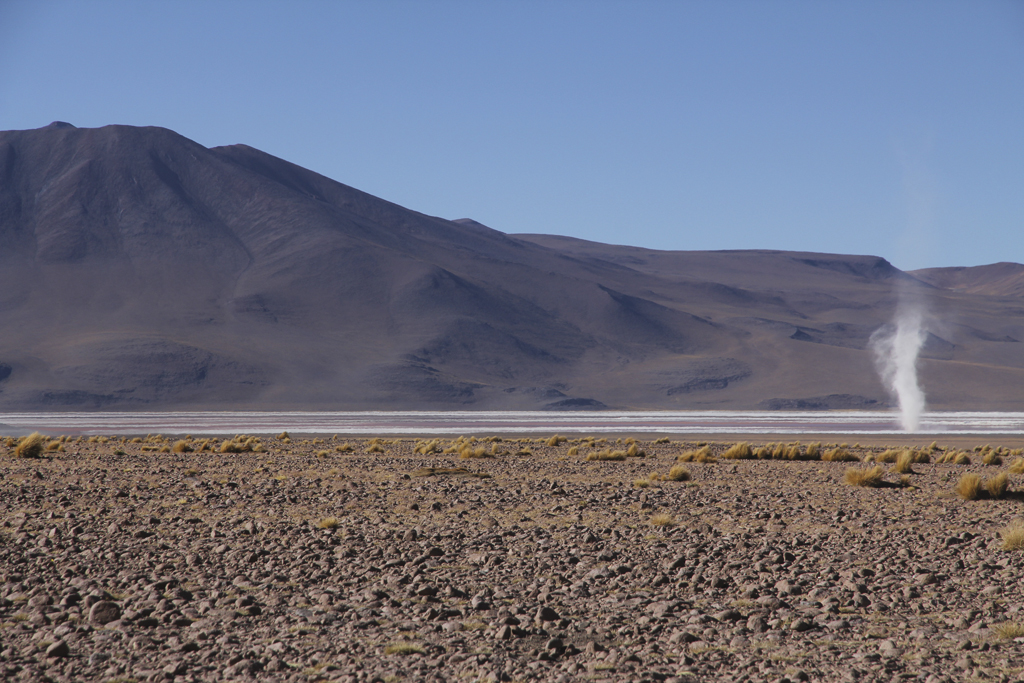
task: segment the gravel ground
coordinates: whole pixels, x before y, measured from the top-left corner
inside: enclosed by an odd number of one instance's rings
[[[915,464],[906,481],[888,472],[885,487],[861,488],[842,483],[849,462],[734,460],[687,464],[692,481],[658,481],[694,443],[636,443],[647,455],[618,462],[585,461],[586,454],[630,444],[511,440],[471,444],[494,457],[414,452],[417,440],[366,441],[320,440],[264,438],[247,446],[263,452],[164,452],[174,441],[156,436],[138,442],[67,440],[39,458],[15,458],[11,442],[0,450],[0,680],[106,681],[405,681],[631,680],[636,681],[1011,681],[1024,677],[1024,614],[1020,614],[1022,551],[1004,551],[1000,530],[1014,523],[1022,507],[1012,480],[1005,499],[961,501],[952,490],[965,471],[990,478],[1011,464],[985,466],[975,452],[970,465]],[[848,450],[862,458],[883,448],[853,446]],[[711,444],[719,455],[729,444]]]

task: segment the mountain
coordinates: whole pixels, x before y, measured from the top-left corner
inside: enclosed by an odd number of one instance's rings
[[[974,267],[931,268],[910,272],[913,276],[934,286],[955,291],[986,295],[1012,297],[1024,297],[1024,265],[1015,263],[1002,262],[994,264]]]
[[[933,408],[1020,409],[1024,371],[1024,300],[1014,286],[1022,265],[998,264],[982,275],[947,274],[944,269],[904,273],[879,257],[768,251],[664,252],[544,235],[507,235],[469,219],[445,220],[405,209],[244,145],[205,148],[167,129],[114,126],[87,130],[58,122],[37,130],[0,132],[0,410],[147,409],[405,409],[782,408],[879,407],[890,401],[875,372],[867,338],[892,317],[899,291],[914,292],[929,304],[931,333],[920,372]]]

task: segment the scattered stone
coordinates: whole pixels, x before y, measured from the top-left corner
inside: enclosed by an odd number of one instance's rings
[[[96,625],[105,625],[119,619],[121,615],[120,609],[116,603],[108,601],[102,601],[94,603],[89,612],[89,622]]]
[[[0,679],[60,681],[254,679],[353,681],[438,679],[551,680],[850,680],[996,680],[1022,643],[997,637],[999,624],[1024,621],[1014,600],[1024,556],[1002,550],[998,529],[1010,519],[995,500],[978,519],[980,507],[948,499],[940,507],[928,503],[951,488],[942,478],[952,465],[915,464],[914,489],[862,489],[841,484],[845,463],[742,461],[727,478],[718,463],[688,463],[696,487],[655,480],[639,491],[630,482],[664,470],[683,449],[673,444],[645,445],[645,462],[589,463],[565,458],[566,447],[508,446],[509,455],[474,460],[460,471],[493,477],[437,476],[467,463],[455,454],[412,454],[413,441],[386,441],[383,453],[367,454],[364,443],[345,453],[295,437],[272,452],[161,454],[117,441],[126,456],[113,456],[113,446],[90,445],[82,454],[35,462],[45,476],[35,480],[20,460],[0,458],[0,503],[10,506],[0,513]],[[650,517],[672,510],[676,525],[653,530]],[[421,464],[434,468],[435,476],[399,478]],[[405,654],[377,661],[385,647]],[[154,464],[141,477],[140,457]]]
[[[67,657],[70,655],[70,647],[64,640],[60,640],[53,643],[46,648],[46,657],[60,658]]]

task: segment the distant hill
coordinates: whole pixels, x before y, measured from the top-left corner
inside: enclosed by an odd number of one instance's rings
[[[1002,262],[989,265],[973,267],[929,268],[910,272],[914,277],[940,288],[975,294],[1011,297],[1024,297],[1024,265],[1015,263]]]
[[[885,406],[889,400],[874,371],[866,340],[892,316],[898,286],[922,293],[934,315],[922,375],[931,406],[952,409],[1022,409],[1024,391],[1024,299],[1020,264],[903,273],[879,257],[766,251],[665,252],[542,235],[507,235],[468,219],[444,220],[405,209],[244,145],[207,149],[167,129],[115,126],[85,130],[57,122],[41,129],[0,134],[0,410],[143,409],[365,409],[836,408]]]

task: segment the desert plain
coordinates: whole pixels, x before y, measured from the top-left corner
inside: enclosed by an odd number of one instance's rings
[[[283,435],[206,439],[172,436],[45,438],[36,457],[17,457],[18,440],[0,441],[0,679],[15,681],[486,681],[1010,681],[1024,679],[1023,549],[1020,439],[883,437],[844,444],[751,441],[753,459],[724,458],[737,440],[586,438],[351,439]],[[877,487],[846,484],[848,469],[866,470],[876,463],[811,460],[840,447],[850,459],[884,461],[889,448],[916,454],[909,473],[883,461]],[[957,484],[971,473],[981,478],[981,495],[970,501],[957,494]],[[1007,474],[1008,488],[993,498],[983,485]],[[623,460],[594,460],[600,452]]]

